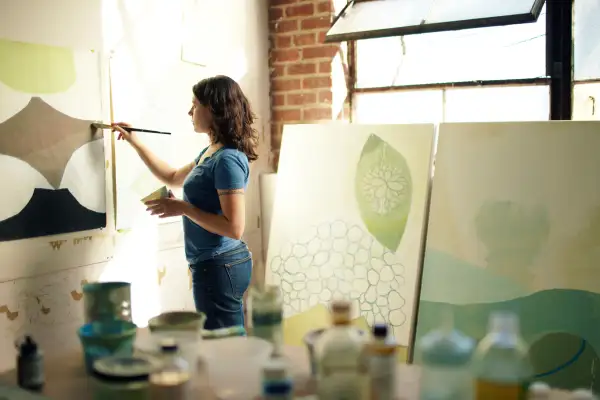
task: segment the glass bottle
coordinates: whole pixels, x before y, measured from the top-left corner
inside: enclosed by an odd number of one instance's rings
[[[253,336],[263,339],[269,342],[273,345],[273,352],[275,355],[280,354],[281,347],[283,342],[282,322],[283,318],[283,302],[280,287],[275,285],[267,285],[263,287],[252,287],[250,292],[248,309],[250,314],[251,330]]]
[[[488,333],[478,345],[474,358],[474,369],[476,380],[476,400],[522,400],[526,398],[528,383],[534,373],[528,352],[528,347],[520,335],[518,315],[510,312],[493,312],[490,317]]]
[[[367,342],[356,327],[351,326],[351,303],[344,300],[334,300],[331,305],[331,314],[332,326],[323,333],[316,343],[317,367],[317,391],[319,400],[357,400],[366,398],[368,390],[368,369],[366,347]]]
[[[294,398],[293,393],[293,381],[288,374],[286,363],[281,357],[272,357],[267,360],[262,369],[262,400],[291,400]]]
[[[161,359],[162,365],[159,370],[150,375],[150,400],[186,400],[190,398],[191,394],[191,379],[189,366],[185,359],[180,356],[178,347],[175,341],[164,339],[161,343]]]
[[[471,400],[473,396],[473,378],[471,370],[471,361],[475,346],[475,341],[454,328],[452,310],[446,309],[442,325],[438,328],[428,333],[420,340],[417,357],[422,365],[422,371],[420,395],[420,400]]]
[[[369,394],[371,400],[393,400],[396,396],[396,388],[395,384],[396,380],[397,350],[397,345],[388,337],[388,327],[385,323],[374,324],[372,332],[372,339],[369,345]]]

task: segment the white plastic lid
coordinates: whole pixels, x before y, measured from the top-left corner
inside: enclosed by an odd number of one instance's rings
[[[545,398],[551,394],[551,389],[549,385],[544,382],[533,382],[529,387],[529,395],[534,398],[540,397],[541,398]]]
[[[589,390],[585,389],[579,389],[572,392],[570,398],[572,400],[595,400],[596,398],[593,394],[593,392]]]
[[[519,321],[518,316],[514,313],[506,311],[497,311],[490,314],[489,329],[492,332],[518,334],[519,330]]]

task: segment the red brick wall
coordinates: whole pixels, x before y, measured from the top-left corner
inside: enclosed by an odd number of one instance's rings
[[[283,124],[312,123],[332,119],[332,86],[331,63],[340,48],[335,44],[324,44],[324,37],[330,26],[333,16],[332,0],[269,0],[269,20],[270,44],[269,59],[271,86],[271,104],[272,118],[271,132],[272,166],[277,169]]]

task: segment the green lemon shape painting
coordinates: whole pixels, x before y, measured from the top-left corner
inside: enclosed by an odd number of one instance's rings
[[[66,91],[76,82],[76,72],[74,56],[71,49],[46,45],[17,42],[0,39],[0,82],[16,91],[33,94],[52,94]]]
[[[412,181],[408,164],[403,155],[375,134],[371,134],[367,140],[362,150],[357,167],[355,178],[355,194],[360,214],[367,229],[381,245],[393,252],[397,249],[404,234],[411,206],[412,192]]]

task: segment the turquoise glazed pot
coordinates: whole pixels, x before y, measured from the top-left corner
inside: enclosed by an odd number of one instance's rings
[[[88,372],[91,372],[94,362],[99,359],[109,356],[132,356],[133,352],[137,329],[136,325],[131,322],[115,320],[115,321],[100,323],[89,323],[85,324],[79,328],[78,333],[83,349],[85,365]]]
[[[125,282],[94,282],[83,285],[85,322],[100,322],[116,320],[132,321],[131,310],[131,283]]]

